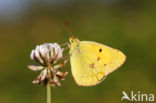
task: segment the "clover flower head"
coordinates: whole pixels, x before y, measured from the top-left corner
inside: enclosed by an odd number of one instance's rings
[[[63,55],[62,54],[63,49],[61,49],[61,47],[56,43],[52,44],[50,43],[46,43],[42,45],[37,45],[35,49],[33,50],[32,51],[30,56],[32,60],[36,61],[37,62],[46,66],[49,64],[51,64],[55,63],[60,59],[61,59]]]
[[[46,86],[48,82],[53,86],[57,85],[61,86],[60,85],[59,79],[64,80],[64,77],[69,73],[65,72],[62,72],[58,71],[58,68],[64,67],[66,65],[67,61],[68,60],[64,60],[62,63],[58,64],[57,63],[62,59],[63,55],[62,52],[63,54],[63,49],[56,43],[45,43],[41,45],[37,45],[35,49],[31,51],[31,56],[30,54],[31,59],[38,63],[39,64],[41,65],[29,65],[28,68],[34,71],[40,71],[41,69],[41,72],[39,76],[33,81],[34,84],[38,84],[42,82],[43,81]]]

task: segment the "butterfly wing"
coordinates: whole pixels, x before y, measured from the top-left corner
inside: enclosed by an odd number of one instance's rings
[[[120,51],[98,43],[89,41],[80,41],[78,51],[73,52],[71,58],[70,57],[72,72],[72,74],[74,78],[78,85],[85,86],[90,86],[95,85],[101,82],[106,76],[107,75],[115,70],[123,64],[126,58],[124,54]]]

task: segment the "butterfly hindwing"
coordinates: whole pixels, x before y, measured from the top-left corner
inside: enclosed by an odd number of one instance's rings
[[[80,52],[78,51],[79,52],[74,52],[72,55],[71,59],[72,73],[76,82],[77,82],[77,84],[84,86],[88,86],[97,84],[104,76],[105,72],[104,74],[104,69],[101,70],[99,66],[101,66],[95,62],[95,60],[97,56],[94,52],[95,51],[90,51],[90,50],[86,48],[82,48],[82,50],[80,45]],[[91,57],[92,55],[92,59]]]

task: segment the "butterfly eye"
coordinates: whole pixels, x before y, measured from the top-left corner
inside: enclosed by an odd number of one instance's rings
[[[74,41],[74,39],[72,37],[69,39],[70,43],[73,43]]]
[[[99,52],[102,52],[102,49],[100,47]]]

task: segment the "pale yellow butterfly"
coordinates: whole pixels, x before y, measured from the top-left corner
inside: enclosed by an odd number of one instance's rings
[[[112,72],[118,68],[125,62],[126,58],[126,57],[122,52],[118,50],[107,46],[102,44],[90,41],[80,41],[76,38],[75,37],[71,37],[70,40],[70,52],[71,56],[70,58],[71,68],[72,74],[77,84],[81,86],[92,86],[97,84],[104,80],[105,77]]]

